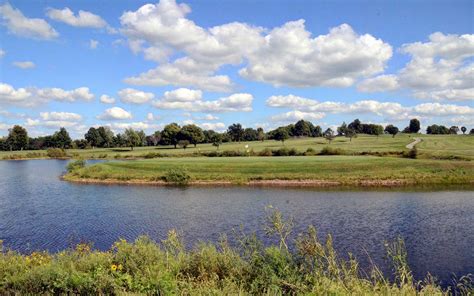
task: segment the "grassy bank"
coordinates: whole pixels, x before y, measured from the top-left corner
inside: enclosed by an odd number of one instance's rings
[[[330,144],[323,138],[296,138],[285,141],[284,145],[280,142],[269,140],[260,142],[223,143],[218,150],[210,144],[199,144],[195,147],[189,147],[185,149],[175,149],[171,146],[143,147],[137,147],[132,151],[128,148],[71,149],[66,150],[67,155],[74,158],[95,159],[113,159],[144,158],[151,155],[167,157],[197,156],[218,151],[223,152],[227,151],[244,153],[248,150],[257,154],[266,149],[275,150],[283,148],[294,149],[300,154],[312,148],[314,154],[319,154],[326,146],[335,149],[339,149],[346,154],[386,154],[399,155],[408,149],[404,147],[413,141],[414,135],[401,134],[393,138],[388,135],[377,136],[360,135],[351,141],[344,137],[338,137]],[[416,146],[419,150],[419,158],[430,158],[461,159],[470,160],[474,159],[474,136],[452,135],[421,135],[416,135],[424,140]],[[43,150],[36,151],[0,151],[0,159],[17,159],[48,158],[47,151]]]
[[[288,185],[289,181],[298,181],[310,185],[364,185],[371,186],[384,185],[433,184],[472,184],[474,177],[474,163],[470,161],[457,161],[361,156],[303,156],[299,157],[228,157],[210,158],[162,158],[158,159],[102,163],[75,169],[65,176],[65,180],[76,181],[81,180],[86,181],[94,180],[104,182],[140,182],[159,183],[166,179],[167,174],[177,169],[185,172],[190,178],[190,183],[225,183],[244,184],[249,182],[276,185],[281,181],[281,185]]]
[[[288,236],[292,233],[292,221],[283,219],[279,211],[270,211],[265,228],[267,235],[272,237],[277,244],[266,246],[253,235],[236,234],[237,244],[231,247],[224,236],[218,244],[202,243],[189,250],[185,250],[182,240],[176,231],[170,231],[167,240],[157,243],[144,236],[131,243],[124,240],[117,241],[109,251],[98,251],[85,244],[54,254],[39,251],[24,255],[11,251],[0,252],[0,295],[33,294],[70,294],[93,295],[101,294],[138,295],[325,295],[450,295],[454,290],[442,290],[429,276],[424,282],[415,282],[407,263],[407,255],[402,239],[386,244],[387,254],[392,266],[393,276],[391,280],[383,276],[379,269],[374,266],[371,271],[362,273],[355,258],[344,260],[334,251],[331,235],[324,241],[319,240],[315,229],[311,227],[305,232],[298,235],[296,240],[289,240]],[[467,295],[474,290],[467,276],[456,286],[457,292]]]

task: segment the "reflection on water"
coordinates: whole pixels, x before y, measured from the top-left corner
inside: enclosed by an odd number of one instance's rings
[[[79,185],[60,181],[58,177],[64,170],[67,160],[32,160],[28,161],[0,161],[0,238],[7,247],[24,252],[40,249],[55,251],[66,248],[82,240],[92,242],[97,249],[108,249],[119,237],[131,240],[144,233],[156,240],[163,239],[169,229],[176,228],[182,232],[189,246],[200,240],[217,240],[222,232],[231,234],[231,230],[242,225],[246,231],[254,231],[264,239],[263,225],[266,206],[270,204],[295,218],[297,233],[310,224],[316,226],[321,237],[329,233],[333,235],[335,247],[341,253],[353,252],[365,267],[370,263],[367,254],[378,264],[384,265],[384,240],[391,240],[400,235],[405,239],[411,267],[418,278],[429,271],[446,283],[452,273],[461,275],[474,272],[474,214],[474,197],[471,191],[420,191],[414,190],[400,191],[388,190],[384,191],[310,190],[234,187],[210,188],[171,188],[136,186]]]

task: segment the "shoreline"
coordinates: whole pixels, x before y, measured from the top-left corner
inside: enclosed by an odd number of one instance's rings
[[[255,187],[293,188],[298,188],[302,187],[309,188],[403,188],[426,187],[434,187],[438,186],[449,187],[469,187],[474,186],[474,182],[458,184],[432,183],[419,183],[408,180],[398,179],[400,180],[373,180],[363,179],[352,182],[343,182],[328,180],[286,180],[280,179],[258,180],[254,180],[242,182],[236,182],[220,180],[210,181],[191,181],[184,185],[179,185],[163,181],[137,180],[100,179],[88,178],[68,178],[66,174],[60,177],[60,180],[78,184],[116,185],[146,186],[169,187],[230,187],[234,186]]]

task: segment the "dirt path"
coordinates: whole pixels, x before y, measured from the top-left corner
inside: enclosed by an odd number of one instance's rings
[[[411,149],[416,145],[422,141],[422,139],[418,138],[414,138],[414,141],[407,145],[406,146],[407,149]]]

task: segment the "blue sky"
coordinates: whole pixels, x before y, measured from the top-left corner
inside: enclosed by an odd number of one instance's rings
[[[64,125],[74,137],[81,137],[89,126],[108,125],[117,133],[128,127],[143,129],[149,133],[172,121],[182,124],[194,123],[206,128],[223,130],[233,122],[240,122],[245,126],[271,128],[305,119],[326,127],[359,118],[363,121],[385,124],[393,123],[403,128],[411,117],[420,118],[423,126],[433,123],[474,127],[474,64],[473,1],[177,1],[146,2],[140,1],[2,1],[0,7],[0,134],[5,135],[13,124],[25,125],[32,135],[50,134]]]

